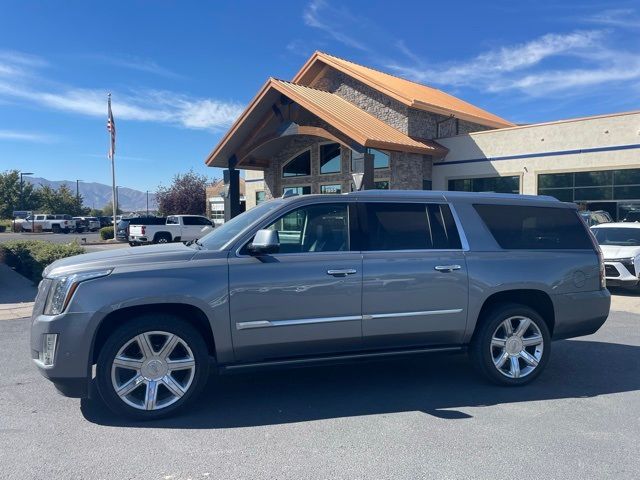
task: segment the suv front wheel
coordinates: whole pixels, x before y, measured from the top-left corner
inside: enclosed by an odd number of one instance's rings
[[[180,318],[168,315],[146,315],[134,319],[115,331],[107,340],[98,357],[96,377],[98,390],[108,407],[116,413],[143,420],[157,419],[170,414],[181,408],[198,394],[206,384],[209,368],[208,350],[202,337],[191,325]]]
[[[541,373],[549,359],[551,343],[549,330],[545,321],[536,311],[524,305],[514,304],[504,304],[491,309],[484,318],[471,344],[470,355],[475,367],[479,369],[486,377],[495,383],[510,386],[523,385],[532,381]]]

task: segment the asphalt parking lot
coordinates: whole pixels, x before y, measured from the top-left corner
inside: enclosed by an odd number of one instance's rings
[[[626,293],[615,296],[612,316],[596,335],[555,343],[548,370],[533,384],[519,389],[490,386],[474,373],[463,355],[435,355],[392,361],[261,372],[212,378],[203,398],[182,416],[162,421],[139,424],[114,418],[99,401],[61,398],[32,365],[28,353],[29,319],[0,320],[0,478],[200,479],[205,478],[353,479],[358,478],[523,478],[600,478],[637,479],[640,468],[637,444],[640,432],[640,297]]]

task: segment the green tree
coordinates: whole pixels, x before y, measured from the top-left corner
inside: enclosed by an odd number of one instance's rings
[[[38,192],[34,189],[33,185],[23,179],[22,196],[20,194],[20,172],[17,170],[8,170],[10,171],[0,172],[0,218],[11,218],[14,210],[37,210],[39,203]]]
[[[101,216],[106,216],[110,217],[113,216],[113,206],[111,201],[110,201],[102,208],[101,212],[102,212]],[[119,208],[118,207],[116,215],[122,214],[123,213],[121,209]]]
[[[175,175],[171,185],[167,187],[159,186],[156,195],[159,211],[163,216],[179,214],[204,215],[206,208],[206,186],[211,183],[206,176],[195,173],[192,170],[184,174]]]
[[[61,213],[73,215],[78,215],[82,214],[82,196],[77,197],[66,184],[62,184],[57,190],[49,186],[41,186],[38,192],[40,203],[39,210],[46,213]]]

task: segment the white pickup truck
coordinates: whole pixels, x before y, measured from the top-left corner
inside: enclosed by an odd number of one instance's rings
[[[70,215],[58,214],[34,214],[21,221],[21,227],[23,231],[30,231],[39,226],[41,227],[42,231],[51,231],[54,233],[68,233],[76,230],[76,222]]]
[[[157,244],[175,242],[185,242],[195,240],[201,238],[214,228],[212,222],[207,217],[192,215],[176,215],[167,217],[166,224],[162,225],[129,225],[129,242],[132,246],[151,243]]]

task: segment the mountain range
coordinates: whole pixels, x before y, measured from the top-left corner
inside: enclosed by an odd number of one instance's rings
[[[79,193],[83,198],[83,206],[98,209],[102,208],[112,200],[112,189],[110,185],[93,182],[79,182],[78,187]],[[147,207],[147,193],[141,191],[125,187],[118,187],[118,199],[119,207],[123,212],[134,211],[144,211]],[[27,181],[37,187],[38,185],[49,186],[55,189],[59,188],[62,184],[66,184],[69,189],[75,193],[76,189],[76,182],[69,180],[49,180],[38,177],[24,177],[24,181]],[[155,194],[149,192],[149,209],[154,211],[157,207]]]

